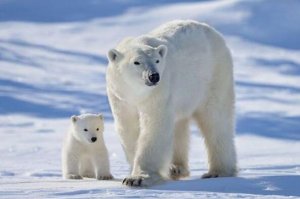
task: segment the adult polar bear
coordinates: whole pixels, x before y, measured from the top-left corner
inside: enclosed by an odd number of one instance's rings
[[[116,129],[120,136],[127,159],[131,166],[131,175],[123,180],[123,184],[131,186],[147,186],[158,182],[165,176],[167,167],[171,177],[175,179],[189,175],[188,165],[189,121],[193,118],[202,130],[208,154],[209,171],[202,177],[206,178],[224,176],[234,176],[236,172],[236,155],[234,143],[234,96],[233,67],[230,53],[221,35],[208,25],[189,20],[185,21],[180,20],[164,24],[148,34],[133,38],[128,38],[123,41],[114,49],[108,52],[109,64],[107,71],[107,91],[115,122]]]

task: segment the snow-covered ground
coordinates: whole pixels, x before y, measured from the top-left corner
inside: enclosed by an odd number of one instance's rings
[[[8,0],[0,2],[0,198],[158,198],[287,198],[300,197],[300,25],[300,2],[296,0],[211,1],[183,2],[168,0],[156,0],[153,7],[148,1],[128,0],[99,1],[91,0],[83,1],[77,0],[71,1]],[[191,177],[183,180],[170,182],[145,189],[133,189],[122,186],[121,181],[128,173],[129,169],[113,126],[113,121],[106,95],[105,86],[106,52],[125,36],[134,36],[145,33],[160,24],[177,18],[204,21],[214,26],[224,34],[234,56],[237,100],[237,133],[236,140],[240,171],[239,177],[233,178],[199,179],[207,169],[207,159],[202,138],[194,126],[192,129],[190,157]],[[69,124],[69,116],[85,112],[103,112],[106,120],[105,138],[110,156],[112,172],[116,179],[112,181],[98,181],[94,180],[66,181],[61,178],[60,155],[62,140]]]

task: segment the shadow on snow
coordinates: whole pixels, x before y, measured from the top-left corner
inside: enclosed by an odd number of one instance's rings
[[[78,0],[53,0],[49,1],[31,0],[24,0],[20,1],[16,0],[7,0],[0,3],[0,21],[16,21],[39,22],[72,22],[89,20],[97,18],[115,16],[124,13],[131,8],[145,6],[145,7],[156,6],[164,4],[180,2],[180,0],[152,0],[154,1],[140,0],[123,1],[117,0],[84,0],[86,1]],[[189,0],[185,2],[192,2],[198,0]]]
[[[243,178],[239,177],[233,178],[225,178],[205,179],[183,180],[182,181],[172,182],[152,188],[154,190],[180,191],[190,191],[228,193],[254,194],[261,195],[272,195],[295,196],[300,196],[300,189],[297,187],[300,183],[300,177],[297,175],[284,175],[280,176],[265,176],[253,178]]]
[[[294,117],[287,117],[281,116],[277,114],[264,114],[260,113],[258,114],[248,114],[241,116],[237,118],[237,130],[238,134],[254,134],[262,136],[277,138],[289,139],[296,140],[300,140],[300,116]]]
[[[274,0],[273,4],[266,0],[262,1],[259,1],[259,3],[254,1],[241,1],[235,4],[235,8],[229,8],[228,15],[233,14],[233,15],[239,11],[247,16],[242,20],[237,23],[233,22],[229,23],[227,22],[222,24],[216,25],[219,30],[224,33],[238,36],[250,40],[268,45],[282,47],[288,49],[300,49],[299,37],[300,31],[300,27],[295,25],[300,17],[300,12],[298,11],[300,6],[300,2],[296,0],[285,0],[287,1]]]
[[[260,58],[254,59],[254,63],[255,62],[261,66],[264,67],[268,67],[274,69],[279,69],[281,74],[295,76],[299,76],[300,74],[300,64],[296,62],[290,60],[278,59],[275,58],[271,60],[261,59],[262,58]]]
[[[2,93],[0,96],[0,114],[4,115],[9,114],[22,114],[45,118],[56,118],[69,117],[74,114],[79,114],[83,110],[87,110],[96,113],[100,112],[104,114],[107,119],[111,119],[110,109],[109,107],[108,100],[106,95],[96,94],[83,91],[71,90],[54,88],[50,87],[41,88],[30,85],[9,80],[0,80],[0,93]],[[68,100],[63,103],[64,106],[55,106],[56,103],[52,103],[51,97],[48,101],[47,99],[47,104],[35,102],[34,100],[24,100],[24,98],[20,98],[13,93],[7,93],[3,94],[1,87],[5,87],[3,86],[7,86],[16,90],[20,89],[25,92],[27,96],[31,96],[33,98],[36,96],[49,96],[54,95],[65,96]]]
[[[7,44],[16,46],[20,47],[29,48],[30,50],[35,49],[41,50],[47,53],[52,53],[57,54],[62,56],[66,56],[85,60],[90,63],[90,62],[97,63],[105,65],[107,64],[107,58],[102,56],[89,53],[70,50],[59,49],[54,47],[45,45],[29,43],[24,41],[18,40],[4,40],[0,39],[0,44]],[[6,47],[0,46],[0,60],[1,60],[14,63],[25,64],[37,67],[42,67],[42,65],[38,63],[34,60],[21,54]],[[57,57],[55,61],[58,61],[65,62],[64,59],[59,59]],[[9,57],[4,55],[9,54]]]

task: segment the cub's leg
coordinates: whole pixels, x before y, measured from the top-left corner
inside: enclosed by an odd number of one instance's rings
[[[84,158],[82,161],[80,169],[81,170],[80,172],[82,177],[90,178],[94,178],[96,177],[95,175],[95,171],[94,167],[90,158]]]
[[[79,172],[79,164],[80,162],[79,157],[71,153],[67,153],[63,155],[63,161],[62,159],[63,167],[63,177],[66,179],[82,179],[82,177]]]
[[[95,170],[95,174],[97,179],[100,180],[108,180],[113,179],[113,177],[110,172],[110,168],[109,159],[107,155],[107,151],[106,150],[101,152],[104,152],[100,154],[95,154],[95,157],[94,155],[93,159]]]

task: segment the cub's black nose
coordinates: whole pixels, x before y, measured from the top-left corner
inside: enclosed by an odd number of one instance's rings
[[[91,140],[92,142],[96,142],[97,138],[98,137],[92,137]]]
[[[159,82],[160,78],[159,73],[154,73],[150,75],[149,76],[149,80],[150,82],[155,84],[155,83]]]

